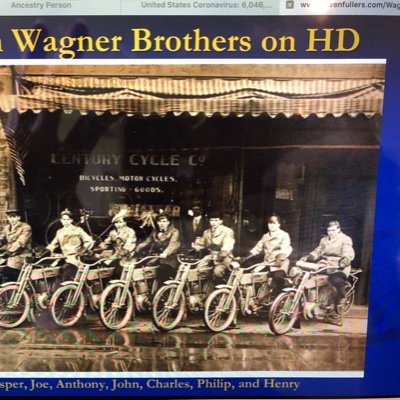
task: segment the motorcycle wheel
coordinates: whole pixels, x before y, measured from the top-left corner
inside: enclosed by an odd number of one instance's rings
[[[78,288],[74,285],[67,285],[59,288],[53,295],[50,302],[50,309],[52,317],[54,321],[58,326],[63,327],[69,327],[75,325],[79,320],[82,317],[85,306],[85,300],[84,296],[82,292],[79,294],[78,299],[74,304],[71,304],[72,299],[76,292]]]
[[[350,282],[346,282],[346,289],[345,302],[341,309],[342,316],[347,315],[354,304],[355,298],[355,291]]]
[[[117,330],[125,327],[131,317],[133,309],[133,299],[129,289],[127,292],[124,304],[120,304],[120,298],[124,289],[124,285],[120,283],[116,283],[108,286],[107,287],[102,294],[100,300],[100,319],[105,327],[111,330]]]
[[[286,333],[290,331],[300,314],[299,310],[300,308],[299,304],[297,304],[292,312],[288,311],[293,307],[293,303],[295,294],[294,292],[286,292],[278,295],[271,306],[269,313],[269,319],[268,317],[269,326],[272,332],[277,335],[281,335]]]
[[[185,300],[183,292],[180,295],[177,304],[172,306],[172,302],[178,288],[178,285],[174,284],[170,284],[162,287],[157,291],[154,297],[152,307],[152,320],[154,324],[159,330],[166,331],[174,329],[181,321],[184,315],[185,309]]]
[[[20,325],[25,321],[28,316],[30,309],[30,299],[26,291],[23,292],[18,304],[12,307],[9,305],[12,298],[14,294],[18,291],[19,287],[18,285],[10,285],[3,287],[0,291],[0,327],[5,328],[12,328],[16,327]]]
[[[208,297],[205,303],[204,316],[204,322],[209,329],[214,332],[221,332],[228,328],[232,323],[235,317],[237,310],[237,302],[234,296],[229,300],[230,289],[222,288],[211,293]]]

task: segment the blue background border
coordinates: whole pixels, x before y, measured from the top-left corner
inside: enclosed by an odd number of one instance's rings
[[[75,33],[84,26],[88,29],[87,33],[93,36],[108,35],[121,35],[125,37],[121,53],[82,53],[79,58],[84,60],[119,58],[142,59],[162,58],[171,59],[219,59],[275,59],[387,59],[382,130],[373,252],[370,281],[370,301],[365,372],[365,378],[280,378],[284,381],[290,380],[302,382],[297,393],[290,390],[245,389],[228,393],[214,389],[190,391],[174,389],[146,390],[139,393],[121,391],[117,395],[160,396],[212,396],[239,397],[292,396],[391,396],[400,395],[399,363],[400,347],[400,264],[399,244],[400,240],[400,161],[399,129],[400,101],[400,18],[367,16],[348,17],[339,16],[285,17],[179,17],[113,16],[111,25],[109,17],[0,17],[0,37],[3,42],[4,52],[0,53],[0,60],[33,58],[42,59],[44,64],[51,59],[58,59],[57,53],[50,57],[40,51],[32,55],[20,54],[10,33],[11,28],[45,27],[50,35],[60,36]],[[256,45],[251,52],[221,53],[157,53],[153,52],[133,53],[129,51],[129,31],[137,27],[149,28],[155,34],[181,36],[199,27],[203,34],[211,36],[250,35],[253,43],[259,43],[262,37],[268,35],[278,36],[291,35],[297,39],[297,51],[293,53],[263,52]],[[360,46],[353,52],[306,52],[307,42],[307,28],[345,28],[357,29],[361,38]],[[87,390],[49,390],[30,392],[16,389],[9,393],[0,388],[0,395],[90,395],[116,395],[110,392],[104,393]],[[48,381],[54,385],[55,380],[37,377],[36,381]],[[223,378],[235,383],[239,380],[234,378]],[[26,380],[15,378],[14,381],[22,382]],[[84,24],[77,27],[77,20]],[[14,379],[1,379],[10,382]]]

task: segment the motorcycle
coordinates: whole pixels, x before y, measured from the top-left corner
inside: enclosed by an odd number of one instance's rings
[[[104,285],[103,280],[110,277],[114,270],[114,266],[108,266],[116,258],[112,256],[103,257],[96,259],[92,257],[84,258],[81,256],[78,260],[77,270],[73,280],[62,282],[60,286],[53,294],[50,301],[50,309],[54,322],[61,327],[69,327],[75,325],[81,318],[86,308],[87,303],[92,311],[97,311],[99,307],[99,298],[104,289]]]
[[[253,271],[261,265],[259,263],[245,268],[241,267],[238,261],[233,261],[229,267],[231,272],[227,283],[223,285],[218,285],[206,300],[204,310],[204,322],[209,329],[214,332],[220,332],[225,330],[232,325],[236,324],[236,318],[239,307],[242,315],[247,315],[254,314],[263,309],[266,310],[270,306],[272,299],[272,289],[271,287],[272,279],[269,275],[268,271]]]
[[[161,331],[168,331],[176,328],[182,320],[187,309],[191,312],[196,312],[202,309],[206,297],[211,288],[210,277],[216,255],[214,254],[209,254],[200,259],[189,255],[185,256],[181,255],[178,256],[179,266],[175,279],[166,281],[162,287],[157,291],[154,297],[152,307],[152,320],[154,325]]]
[[[104,326],[112,330],[122,329],[128,322],[134,310],[134,303],[137,310],[143,312],[148,310],[151,305],[151,301],[156,289],[157,283],[156,277],[157,265],[144,265],[140,268],[135,267],[147,261],[158,259],[158,256],[147,256],[135,262],[126,262],[123,266],[121,277],[119,280],[112,280],[102,294],[100,298],[100,318]]]
[[[35,261],[31,258],[27,259],[22,267],[16,282],[9,282],[3,283],[0,287],[0,327],[7,328],[13,328],[22,324],[29,316],[34,322],[35,318],[35,313],[46,310],[49,305],[49,300],[58,283],[56,279],[59,276],[61,267],[60,262],[65,259],[61,256],[50,256],[46,257],[42,257]]]
[[[329,275],[325,274],[328,269],[339,268],[334,266],[324,266],[299,260],[296,265],[289,270],[289,278],[293,281],[293,286],[289,288],[285,288],[282,293],[277,296],[270,308],[268,321],[271,331],[277,335],[282,335],[290,331],[298,318],[302,317],[307,320],[312,319],[326,320],[335,319],[339,316],[341,322],[343,315],[348,313],[354,301],[355,285],[358,279],[356,275],[362,271],[358,269],[352,269],[349,281],[346,285],[346,293],[344,305],[337,305],[335,301],[336,290],[328,281]]]

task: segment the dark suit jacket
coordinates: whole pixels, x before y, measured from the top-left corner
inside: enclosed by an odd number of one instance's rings
[[[184,239],[185,245],[188,249],[189,248],[191,247],[191,243],[194,242],[195,238],[198,237],[202,237],[205,230],[209,228],[209,223],[206,217],[202,216],[195,230],[193,224],[193,218],[195,217],[189,217],[189,216],[185,219],[184,224]]]

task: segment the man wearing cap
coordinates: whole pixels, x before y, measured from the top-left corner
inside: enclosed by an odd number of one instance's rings
[[[107,248],[108,246],[112,246],[114,250],[116,256],[120,257],[122,261],[128,261],[132,258],[132,254],[135,249],[137,240],[135,231],[131,228],[127,226],[125,219],[126,214],[126,210],[122,210],[113,217],[112,222],[116,229],[111,230],[108,236],[100,245],[101,248]],[[115,269],[112,278],[120,278],[122,271],[122,266],[118,260],[115,264]]]
[[[272,289],[274,297],[281,292],[284,286],[286,274],[287,274],[289,265],[289,257],[293,250],[289,234],[281,229],[280,230],[281,222],[280,217],[274,214],[267,219],[268,232],[264,234],[255,246],[250,251],[247,259],[260,254],[263,253],[264,257],[264,261],[260,268],[256,268],[255,271],[267,268],[271,274],[272,280]]]
[[[92,248],[95,242],[92,237],[81,228],[74,225],[71,212],[67,209],[66,209],[60,213],[60,222],[62,223],[63,227],[58,230],[52,242],[46,248],[52,252],[58,247],[60,248],[62,253],[67,259],[67,263],[63,269],[62,280],[68,280],[74,278],[79,262],[77,256]]]
[[[203,208],[199,203],[195,203],[192,207],[188,212],[188,217],[186,221],[185,228],[185,242],[187,247],[191,248],[196,239],[201,237],[208,226],[208,222],[206,218],[203,213]]]
[[[209,214],[209,219],[210,229],[205,230],[201,238],[196,239],[193,247],[197,250],[200,250],[205,248],[209,250],[217,253],[216,264],[213,270],[213,281],[221,281],[224,277],[231,260],[232,252],[235,244],[234,233],[232,229],[223,225],[222,212],[214,211]]]
[[[156,221],[158,229],[153,230],[149,236],[142,243],[137,246],[137,251],[147,247],[151,249],[148,251],[152,254],[156,254],[163,259],[161,262],[157,272],[159,283],[161,283],[170,278],[175,276],[178,263],[176,258],[176,254],[181,246],[179,230],[171,225],[169,214],[162,213],[156,217]]]
[[[14,281],[18,279],[19,272],[23,265],[26,258],[32,255],[32,230],[30,225],[21,221],[21,216],[19,210],[8,210],[6,212],[8,224],[3,229],[0,235],[0,242],[3,249],[8,256],[7,263],[7,267],[3,268],[2,275],[6,277],[6,279]]]
[[[338,306],[344,302],[346,293],[345,285],[351,269],[351,262],[355,256],[352,239],[341,231],[341,226],[338,220],[333,220],[328,223],[327,232],[327,236],[322,237],[318,246],[310,253],[300,260],[317,263],[319,264],[334,267],[331,269],[327,269],[326,272],[329,276],[329,281],[332,286],[336,288],[336,294],[335,301]]]

